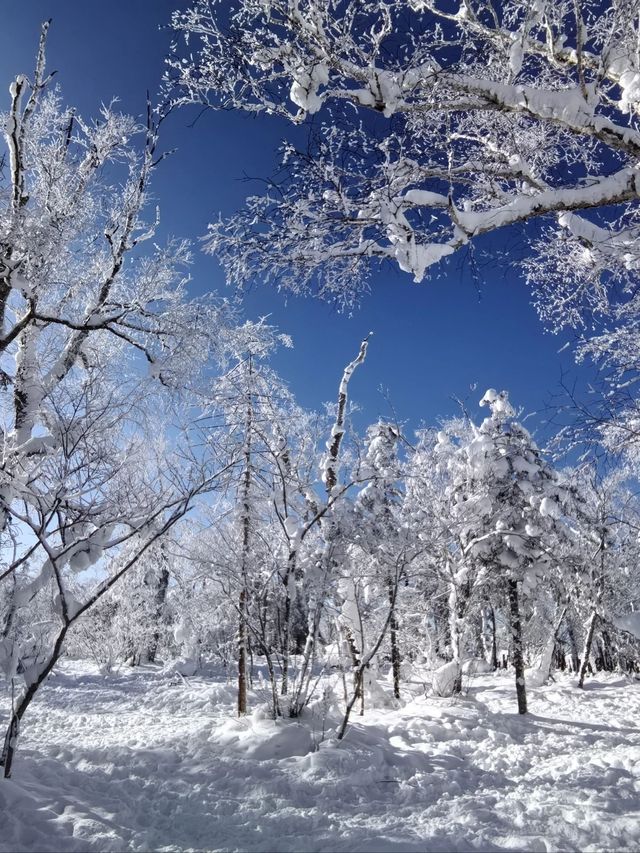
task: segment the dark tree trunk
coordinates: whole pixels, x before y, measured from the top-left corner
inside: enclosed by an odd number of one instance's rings
[[[361,702],[361,707],[360,714],[364,714],[364,701],[363,674],[361,670],[361,663],[360,654],[357,648],[352,632],[348,629],[346,631],[346,639],[349,651],[352,661],[354,676],[354,687],[356,699],[360,698]]]
[[[578,653],[577,642],[576,644],[575,634],[572,623],[567,619],[567,636],[570,647],[570,651],[572,671],[577,674],[580,663]]]
[[[7,638],[11,631],[15,614],[15,598],[17,583],[15,572],[11,573],[11,582],[13,586],[13,590],[10,594],[10,604],[6,615],[1,637],[3,640]]]
[[[295,578],[297,559],[297,552],[292,550],[289,553],[286,572],[284,580],[285,594],[284,620],[282,646],[282,670],[281,695],[286,696],[288,692],[289,670],[292,618],[292,607],[291,584],[295,582]]]
[[[482,636],[485,658],[488,658],[488,662],[494,671],[498,668],[496,629],[495,611],[491,604],[487,604],[483,609],[482,614],[482,619],[483,625]]]
[[[453,687],[453,694],[460,694],[462,690],[462,649],[464,623],[469,601],[469,589],[467,585],[457,587],[453,579],[449,583],[449,595],[448,599],[449,613],[448,625],[452,656],[452,660],[458,665],[458,670]]]
[[[169,570],[165,564],[167,558],[161,553],[161,559],[163,563],[159,576],[155,597],[155,611],[154,615],[157,628],[155,630],[146,653],[146,661],[154,664],[156,657],[161,634],[159,628],[163,615],[169,581]]]
[[[240,592],[239,600],[238,639],[238,694],[237,701],[238,715],[241,716],[247,714],[247,636],[246,613],[246,591],[243,587]]]
[[[615,662],[612,650],[612,645],[611,636],[607,630],[603,629],[601,633],[601,650],[602,668],[608,672],[612,672],[615,668]]]
[[[515,671],[518,709],[519,714],[527,714],[527,704],[522,641],[522,632],[519,605],[517,580],[509,579],[508,584],[508,594],[510,611],[512,650],[512,654]]]
[[[447,650],[451,648],[450,620],[449,619],[448,605],[442,600],[437,600],[434,607],[434,624],[436,639],[436,654],[438,658],[448,659]]]
[[[395,596],[392,579],[388,579],[388,595],[391,608],[391,613],[389,625],[391,658],[394,698],[400,699],[401,659],[398,642],[398,623],[395,610]]]
[[[307,639],[308,633],[308,609],[306,604],[301,595],[297,594],[295,600],[295,604],[293,614],[293,622],[291,634],[296,656],[303,654]]]
[[[247,576],[249,559],[251,523],[251,507],[250,503],[252,482],[252,449],[253,427],[253,401],[251,387],[249,385],[245,416],[245,426],[244,467],[241,491],[242,510],[241,521],[242,538],[240,590],[238,608],[238,715],[241,716],[247,713],[247,671],[248,637],[247,612],[248,604],[248,580]],[[249,359],[249,376],[252,377],[252,358],[250,354]]]

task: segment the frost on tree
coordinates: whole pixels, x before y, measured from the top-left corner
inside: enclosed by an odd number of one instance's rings
[[[359,566],[360,580],[355,572],[354,578],[362,589],[360,598],[365,600],[370,613],[365,620],[376,626],[378,633],[367,637],[368,631],[362,632],[367,646],[373,646],[381,632],[384,640],[388,636],[394,699],[400,700],[402,651],[402,606],[411,567],[423,548],[412,521],[406,495],[404,478],[407,473],[400,454],[401,434],[399,425],[380,421],[368,428],[365,441],[365,453],[358,471],[358,478],[365,483],[356,497],[353,510],[353,544],[351,551],[353,564]],[[368,674],[368,680],[375,690],[375,671]]]
[[[564,535],[563,516],[567,493],[556,473],[544,459],[527,430],[515,420],[515,414],[506,393],[488,389],[480,403],[490,408],[490,414],[478,427],[467,421],[453,421],[438,433],[432,458],[440,472],[437,487],[441,495],[433,530],[428,533],[434,543],[434,557],[440,564],[439,571],[448,588],[450,629],[453,662],[458,668],[449,667],[445,672],[454,692],[460,689],[461,644],[467,627],[470,607],[482,592],[497,588],[506,601],[505,616],[510,628],[509,644],[515,671],[519,713],[527,712],[523,631],[523,599],[538,597],[538,585],[557,569],[556,540]],[[414,505],[424,503],[424,487],[420,488],[419,482],[412,487]],[[420,475],[419,459],[413,470]]]
[[[114,105],[103,107],[98,118],[86,121],[64,104],[45,71],[45,23],[33,77],[18,76],[11,85],[9,111],[0,117],[5,146],[0,199],[0,359],[3,420],[0,477],[1,596],[4,603],[0,639],[0,663],[17,690],[0,763],[8,777],[23,714],[60,656],[69,629],[186,513],[194,497],[217,480],[216,469],[191,450],[189,435],[190,397],[201,369],[218,350],[219,338],[233,333],[233,314],[223,301],[189,302],[186,298],[188,246],[180,242],[165,246],[152,244],[158,213],[148,210],[148,184],[163,155],[158,151],[158,129],[162,118],[149,104],[146,125],[120,113]],[[93,583],[80,587],[77,579],[86,572]]]
[[[591,0],[516,0],[496,3],[462,0],[458,6],[438,0],[311,0],[307,2],[240,0],[229,13],[223,3],[203,1],[172,16],[178,37],[167,75],[177,101],[280,115],[296,123],[318,114],[312,146],[300,152],[287,142],[284,147],[284,178],[273,192],[250,198],[243,213],[210,227],[209,247],[220,256],[232,280],[241,282],[257,274],[299,291],[317,282],[321,293],[349,303],[365,282],[373,261],[391,260],[419,282],[431,274],[435,265],[485,234],[535,218],[544,231],[532,231],[532,250],[524,268],[539,292],[540,311],[553,324],[576,320],[584,306],[605,310],[612,282],[631,294],[640,262],[638,205],[640,133],[636,127],[640,109],[639,23],[636,0],[602,3]]]

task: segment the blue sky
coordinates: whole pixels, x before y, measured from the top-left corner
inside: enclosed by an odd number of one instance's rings
[[[525,286],[515,273],[488,265],[479,291],[465,267],[456,259],[435,279],[416,286],[409,276],[389,267],[372,280],[372,291],[349,318],[316,299],[285,296],[257,283],[245,297],[246,314],[253,318],[269,313],[271,322],[294,338],[295,350],[282,350],[273,365],[287,379],[301,404],[314,409],[334,398],[343,365],[356,354],[360,339],[371,329],[374,333],[367,362],[352,381],[352,398],[361,405],[360,425],[390,413],[380,387],[386,389],[399,418],[407,421],[410,429],[458,410],[450,395],[468,400],[472,412],[486,387],[507,388],[515,404],[529,413],[542,410],[558,387],[563,371],[575,374],[570,352],[558,353],[566,339],[544,333]],[[111,0],[107,3],[78,0],[25,0],[20,4],[4,4],[0,48],[1,109],[7,107],[9,81],[17,74],[31,71],[41,20],[53,18],[48,47],[48,68],[57,70],[63,99],[88,117],[99,105],[118,95],[122,109],[137,115],[144,113],[146,89],[157,92],[171,33],[161,29],[181,0]],[[162,164],[153,188],[162,212],[162,233],[195,239],[205,233],[208,221],[236,210],[258,185],[243,181],[243,176],[266,177],[274,171],[278,142],[293,129],[281,120],[223,112],[204,114],[192,128],[195,112],[184,110],[173,114],[164,126],[162,141],[165,148],[177,147],[177,153]],[[215,261],[199,252],[193,271],[193,291],[225,290],[224,276]],[[527,425],[542,422],[536,416]]]

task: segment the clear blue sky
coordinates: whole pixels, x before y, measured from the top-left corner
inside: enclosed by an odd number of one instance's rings
[[[352,396],[363,408],[360,424],[388,415],[388,407],[377,388],[387,389],[399,417],[411,428],[457,411],[450,395],[467,398],[472,412],[486,387],[507,388],[513,401],[530,413],[543,408],[557,388],[563,369],[575,372],[570,352],[557,353],[566,339],[545,334],[532,306],[527,288],[515,273],[487,266],[479,293],[468,272],[455,259],[436,279],[416,286],[407,274],[389,268],[372,280],[372,291],[350,318],[315,299],[286,297],[258,283],[244,300],[248,317],[271,314],[271,322],[294,337],[295,350],[280,353],[273,364],[290,384],[300,403],[313,409],[334,398],[343,365],[356,354],[360,340],[371,329],[374,333],[367,362],[353,380]],[[48,47],[48,68],[57,70],[63,98],[87,118],[101,104],[118,95],[123,109],[139,116],[144,112],[146,90],[157,91],[171,34],[159,28],[185,0],[25,0],[21,3],[3,3],[0,60],[1,110],[8,105],[8,85],[16,73],[31,73],[41,20],[53,18]],[[281,120],[223,112],[204,114],[193,129],[194,112],[187,110],[172,115],[164,126],[163,147],[179,149],[160,168],[153,188],[162,213],[162,232],[197,239],[219,212],[231,214],[258,185],[243,182],[243,176],[268,177],[275,167],[278,142],[293,129]],[[200,254],[193,270],[195,292],[226,289],[222,272],[213,259]]]

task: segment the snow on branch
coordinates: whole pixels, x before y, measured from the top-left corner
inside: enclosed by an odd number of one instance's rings
[[[338,463],[340,448],[345,430],[345,419],[348,396],[348,386],[351,378],[357,367],[363,363],[366,357],[369,341],[373,333],[371,331],[362,342],[357,357],[346,366],[341,379],[339,387],[336,416],[331,432],[331,437],[327,444],[327,452],[322,465],[322,481],[325,485],[327,493],[331,498],[334,489],[337,485],[338,479]]]
[[[455,10],[438,0],[407,0],[288,3],[242,0],[228,17],[215,6],[200,0],[172,20],[178,39],[166,76],[174,103],[197,102],[212,106],[278,114],[299,123],[308,115],[322,112],[326,120],[314,125],[314,138],[307,152],[285,145],[283,166],[275,191],[248,199],[246,210],[211,226],[208,247],[220,257],[230,279],[240,285],[260,276],[297,292],[310,290],[349,306],[366,287],[371,270],[378,262],[390,259],[419,282],[447,257],[484,234],[538,217],[562,225],[545,236],[546,247],[533,240],[527,276],[540,282],[562,276],[561,253],[548,250],[550,239],[558,248],[570,239],[563,214],[592,210],[591,224],[632,235],[639,224],[637,172],[640,155],[640,69],[637,52],[639,26],[636,0],[625,0],[608,6],[521,0],[495,5],[466,0]],[[599,259],[587,288],[597,289],[612,271],[630,290],[636,277],[628,258],[639,253],[614,238]],[[370,110],[381,117],[373,121],[363,117]],[[550,288],[544,290],[544,299],[555,301]]]

